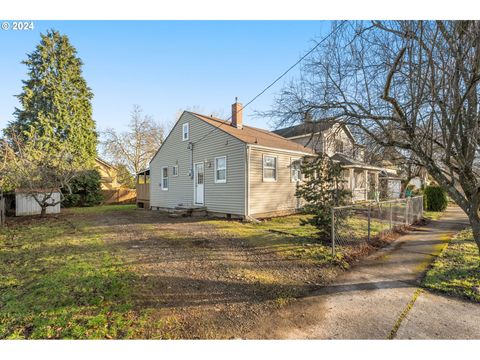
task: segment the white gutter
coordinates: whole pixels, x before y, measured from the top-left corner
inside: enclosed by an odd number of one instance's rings
[[[314,156],[317,155],[313,152],[306,152],[291,150],[279,148],[269,147],[260,145],[252,144],[247,144],[248,149],[249,148],[258,149],[271,150],[283,152],[291,154],[296,154],[303,155]]]

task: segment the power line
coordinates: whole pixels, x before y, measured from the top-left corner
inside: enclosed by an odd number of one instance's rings
[[[245,108],[252,103],[274,85],[295,67],[315,50],[323,43],[329,38],[337,32],[347,21],[345,19],[341,24],[332,31],[326,36],[322,39],[311,49],[305,54],[296,62],[286,70],[271,83],[244,105],[243,105],[239,111],[241,111]],[[198,143],[208,136],[214,131],[218,129],[233,117],[230,114],[230,117],[221,123],[194,143],[192,144],[196,144]]]

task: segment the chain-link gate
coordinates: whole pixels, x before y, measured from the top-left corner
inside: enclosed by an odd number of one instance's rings
[[[332,254],[335,255],[338,249],[347,252],[354,248],[358,251],[358,247],[368,246],[374,242],[384,237],[393,231],[405,226],[411,225],[422,219],[423,215],[423,196],[417,196],[409,198],[359,204],[337,207],[332,208],[331,239]]]

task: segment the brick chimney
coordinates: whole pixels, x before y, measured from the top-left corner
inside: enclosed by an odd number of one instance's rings
[[[241,129],[243,128],[242,109],[242,104],[238,102],[236,97],[235,101],[236,100],[234,104],[232,104],[232,118],[231,125],[236,128]]]

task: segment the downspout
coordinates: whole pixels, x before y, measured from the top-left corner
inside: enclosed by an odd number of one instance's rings
[[[256,219],[250,216],[250,203],[249,199],[250,193],[250,181],[249,177],[250,171],[250,157],[251,151],[250,147],[247,143],[246,146],[246,159],[245,157],[246,162],[245,187],[245,220],[258,223],[259,221]]]
[[[190,151],[190,168],[189,175],[192,180],[194,178],[193,169],[193,148],[194,144],[191,142],[189,142],[188,147],[188,148]]]

